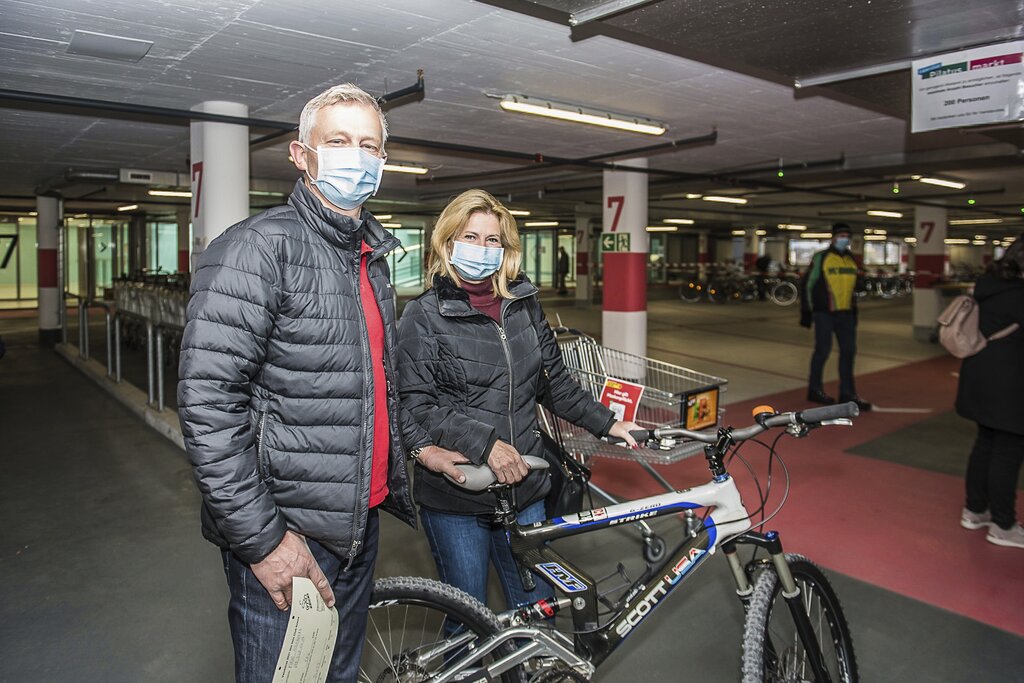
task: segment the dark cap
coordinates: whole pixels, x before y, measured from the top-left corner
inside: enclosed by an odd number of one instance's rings
[[[837,222],[832,225],[831,231],[833,236],[842,233],[846,233],[852,235],[853,231],[849,225],[845,223],[841,222]]]

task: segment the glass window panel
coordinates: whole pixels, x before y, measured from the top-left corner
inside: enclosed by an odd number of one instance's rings
[[[18,299],[18,247],[17,243],[18,227],[17,218],[8,223],[5,216],[4,222],[0,223],[0,301],[14,301]],[[9,253],[10,257],[5,266],[3,262]]]
[[[30,299],[36,299],[38,295],[38,282],[37,269],[38,265],[37,222],[35,218],[26,218],[19,221],[18,229],[19,233],[18,252],[17,257],[19,261],[20,296],[21,300]],[[4,255],[0,250],[0,260]]]
[[[795,239],[790,241],[789,246],[789,263],[798,266],[806,266],[810,264],[813,254],[826,248],[829,244],[829,240],[803,240]]]

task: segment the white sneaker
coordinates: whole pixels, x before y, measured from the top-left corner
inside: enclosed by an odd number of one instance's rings
[[[986,540],[994,544],[1007,547],[1011,547],[1024,548],[1024,528],[1019,524],[1015,524],[1009,529],[1003,529],[992,523],[986,536]]]
[[[960,523],[962,527],[972,530],[976,530],[981,528],[993,526],[990,512],[986,510],[985,512],[977,513],[971,511],[965,507],[962,511]]]

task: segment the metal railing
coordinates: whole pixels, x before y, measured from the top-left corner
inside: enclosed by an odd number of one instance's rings
[[[158,284],[130,281],[119,281],[114,284],[114,301],[80,299],[78,307],[78,339],[79,357],[83,360],[90,360],[89,322],[90,308],[100,307],[104,309],[106,344],[106,376],[117,384],[122,381],[122,353],[124,346],[124,329],[126,321],[132,321],[145,330],[147,404],[161,411],[165,408],[165,342],[168,336],[180,336],[184,329],[184,316],[188,293],[180,287],[165,288]]]

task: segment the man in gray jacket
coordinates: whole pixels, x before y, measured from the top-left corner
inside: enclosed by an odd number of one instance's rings
[[[221,548],[230,592],[229,613],[237,681],[270,681],[284,640],[293,577],[309,577],[329,606],[338,606],[340,625],[329,681],[356,681],[377,549],[378,505],[415,525],[406,467],[406,449],[444,461],[453,475],[458,455],[430,446],[429,436],[399,408],[395,375],[395,303],[385,256],[400,244],[361,205],[377,190],[385,161],[386,121],[374,97],[348,83],[330,89],[308,102],[301,114],[298,140],[290,144],[291,159],[303,174],[286,205],[273,208],[230,227],[203,251],[194,273],[179,366],[178,404],[185,444],[202,497],[203,535]]]

